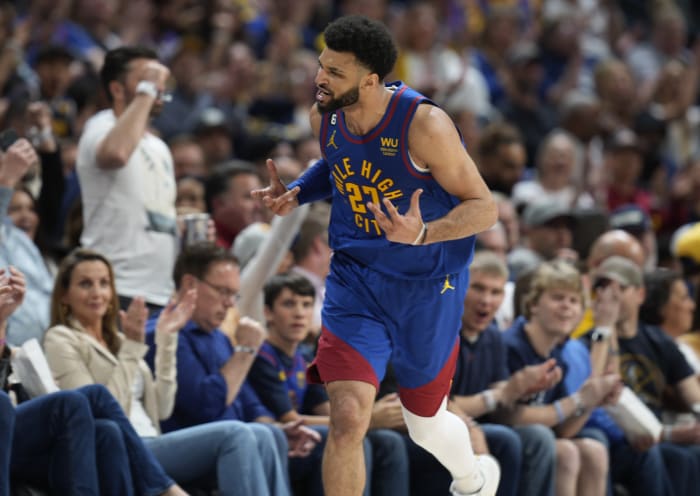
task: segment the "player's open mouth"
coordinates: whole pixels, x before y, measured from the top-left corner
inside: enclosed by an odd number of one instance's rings
[[[331,94],[325,90],[321,89],[323,88],[318,88],[317,94],[316,95],[316,99],[318,102],[322,102],[329,98],[330,98]]]

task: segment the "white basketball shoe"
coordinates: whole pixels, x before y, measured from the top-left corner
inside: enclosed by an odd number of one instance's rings
[[[482,487],[474,492],[466,493],[459,492],[454,488],[455,484],[454,481],[450,487],[450,494],[453,496],[495,496],[500,480],[500,466],[494,457],[490,455],[477,455],[477,462],[483,481]]]

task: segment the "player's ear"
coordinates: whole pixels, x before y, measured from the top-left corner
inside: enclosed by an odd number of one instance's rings
[[[379,85],[380,83],[378,75],[375,73],[368,73],[363,79],[362,86],[366,88],[367,89],[371,89],[371,88]]]

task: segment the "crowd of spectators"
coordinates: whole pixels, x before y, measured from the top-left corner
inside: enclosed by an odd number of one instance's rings
[[[105,384],[127,414],[118,420],[159,478],[157,484],[126,472],[109,484],[158,485],[171,492],[217,488],[228,495],[246,482],[248,494],[320,494],[320,459],[328,423],[327,397],[303,383],[303,368],[313,355],[330,256],[327,204],[315,205],[283,224],[249,194],[269,180],[265,160],[273,157],[283,183],[295,179],[322,151],[308,123],[323,28],[338,15],[359,14],[385,21],[401,50],[391,80],[401,80],[429,97],[452,117],[499,207],[499,223],[477,236],[477,255],[465,307],[460,354],[450,405],[469,424],[475,449],[498,458],[504,476],[499,495],[534,494],[689,494],[700,482],[700,388],[700,76],[700,4],[687,0],[259,0],[17,0],[0,3],[0,128],[30,142],[39,160],[17,159],[3,133],[0,173],[0,311],[0,352],[36,338],[44,347],[60,388]],[[369,495],[447,492],[448,474],[407,437],[390,372],[378,396],[365,446]],[[660,439],[627,439],[601,408],[617,396],[621,379],[665,425]],[[181,243],[182,215],[209,213],[212,245],[187,250]],[[108,295],[99,310],[70,289],[92,286]],[[49,486],[60,482],[19,471],[14,477]],[[172,459],[185,452],[201,454],[197,468]],[[22,275],[22,292],[12,288],[15,270]],[[103,419],[90,417],[97,440]],[[220,469],[223,462],[237,466],[237,472]],[[88,486],[100,472],[93,465]],[[172,315],[175,293],[180,315]],[[79,400],[57,398],[46,405]],[[529,465],[534,456],[545,470]]]

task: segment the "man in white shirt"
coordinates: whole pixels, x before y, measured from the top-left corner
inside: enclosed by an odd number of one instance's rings
[[[112,108],[98,112],[88,121],[78,147],[77,168],[81,188],[84,226],[80,243],[107,256],[114,266],[114,275],[121,306],[125,307],[133,296],[143,297],[150,307],[159,307],[166,304],[173,290],[171,275],[177,251],[177,237],[175,203],[176,189],[172,156],[166,144],[148,131],[149,119],[160,111],[164,101],[163,94],[170,72],[164,65],[160,64],[154,51],[140,47],[121,47],[108,52],[100,75]]]

